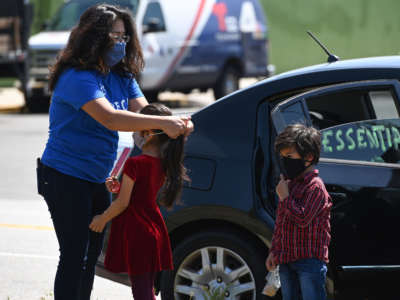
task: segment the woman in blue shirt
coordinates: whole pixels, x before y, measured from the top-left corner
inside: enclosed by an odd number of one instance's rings
[[[45,198],[52,218],[60,248],[60,257],[54,285],[55,300],[89,300],[93,284],[95,265],[102,248],[103,234],[88,231],[92,216],[101,214],[110,204],[110,195],[107,191],[104,184],[115,160],[118,141],[118,131],[139,131],[153,129],[160,129],[173,138],[193,131],[193,125],[189,118],[152,116],[134,113],[148,104],[135,79],[144,66],[143,57],[134,22],[129,12],[111,5],[96,5],[88,9],[83,13],[77,26],[72,30],[67,46],[61,53],[51,71],[49,87],[52,92],[52,98],[49,114],[49,137],[39,165],[38,180],[39,191]]]

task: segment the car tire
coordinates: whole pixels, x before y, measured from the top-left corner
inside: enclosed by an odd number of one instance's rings
[[[267,253],[263,253],[256,245],[243,238],[240,237],[238,233],[219,230],[221,231],[209,231],[196,234],[184,240],[176,246],[173,252],[175,270],[171,271],[163,271],[161,277],[161,294],[163,300],[192,300],[207,299],[204,293],[220,290],[219,291],[225,294],[224,299],[257,300],[266,299],[271,299],[261,294],[261,291],[265,284],[266,268],[264,263],[266,258]],[[217,298],[209,297],[209,299],[221,299]]]
[[[239,84],[240,74],[238,70],[238,69],[231,65],[227,65],[229,66],[225,67],[222,73],[215,84],[214,88],[213,89],[215,100],[216,100],[235,91],[239,89]]]
[[[158,102],[158,96],[159,92],[157,91],[145,91],[144,94],[146,98],[146,99],[149,103],[153,103]]]
[[[50,97],[48,96],[33,96],[29,97],[26,97],[25,100],[26,107],[28,108],[29,112],[34,113],[46,113],[49,111],[50,101]]]

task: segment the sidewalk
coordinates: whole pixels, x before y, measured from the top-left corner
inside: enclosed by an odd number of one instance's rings
[[[12,87],[8,87],[4,88],[0,88],[0,112],[7,111],[18,111],[25,106],[25,102],[23,93],[16,88]]]

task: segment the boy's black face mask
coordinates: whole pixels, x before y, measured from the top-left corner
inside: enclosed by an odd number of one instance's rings
[[[301,159],[297,159],[286,157],[280,157],[281,166],[283,169],[284,174],[287,178],[292,180],[304,172],[307,167],[304,160],[300,158]]]

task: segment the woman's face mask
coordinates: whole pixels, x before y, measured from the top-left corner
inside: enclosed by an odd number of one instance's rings
[[[125,50],[126,46],[126,42],[116,42],[113,47],[110,49],[108,51],[105,58],[105,61],[108,67],[112,67],[118,63],[124,58],[126,54]]]

